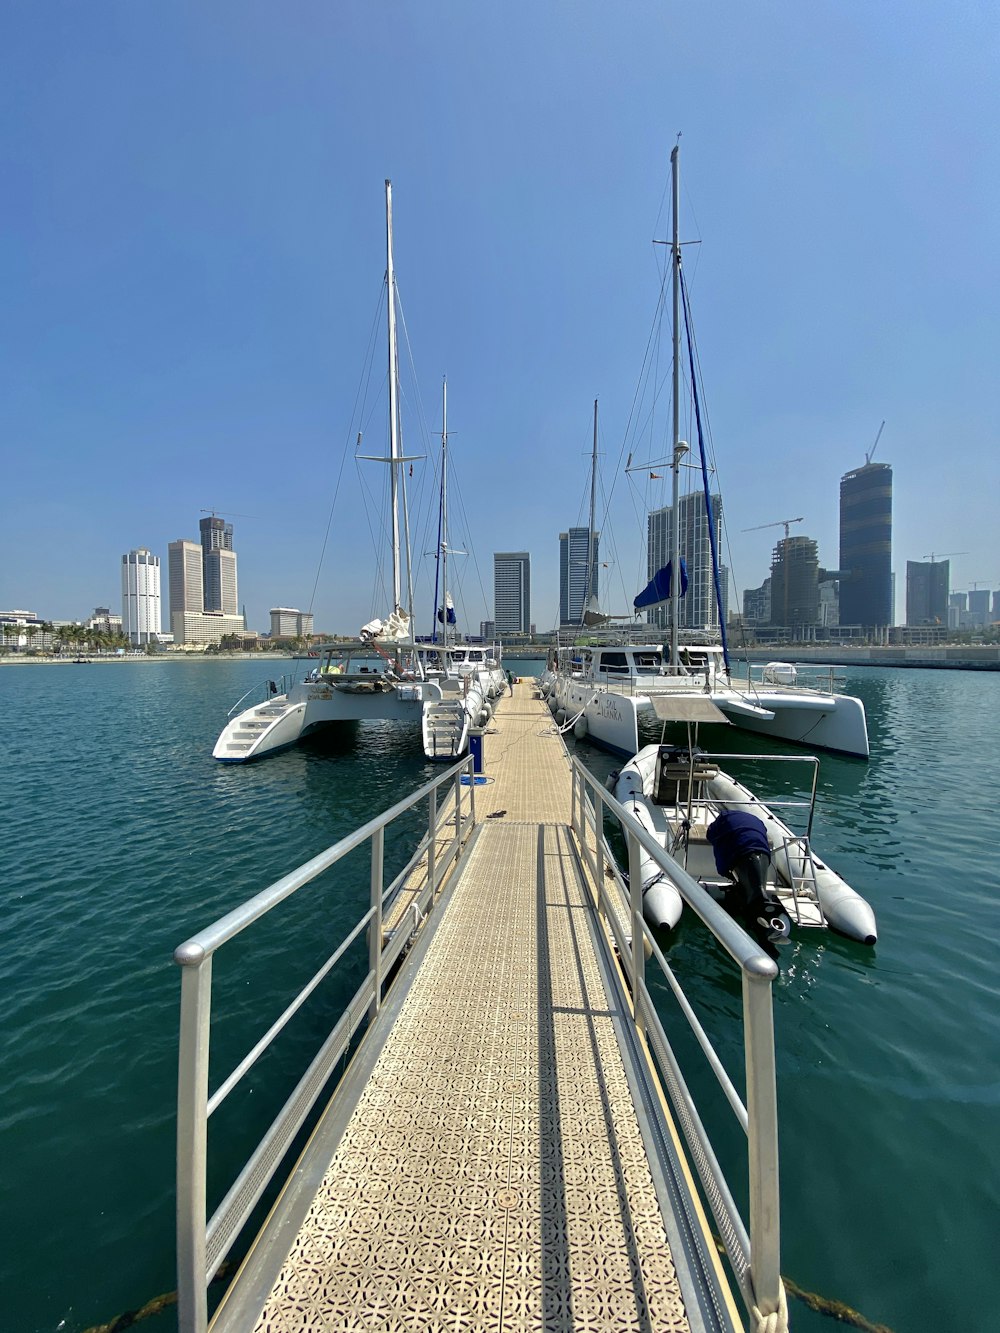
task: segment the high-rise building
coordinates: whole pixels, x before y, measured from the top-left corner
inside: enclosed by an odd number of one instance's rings
[[[226,548],[216,548],[204,553],[203,559],[205,612],[210,613],[219,613],[229,616],[239,615],[237,580],[237,557],[235,552]]]
[[[307,638],[312,636],[314,620],[313,613],[305,613],[293,608],[271,608],[270,613],[270,638]]]
[[[679,603],[680,628],[718,630],[720,623],[712,566],[710,533],[703,495],[698,491],[679,498],[680,524],[680,555],[687,569],[688,591]],[[672,559],[674,546],[674,522],[672,505],[649,513],[647,521],[647,576],[649,580]],[[664,628],[670,623],[670,604],[661,604],[647,612],[648,622]],[[728,569],[719,566],[723,621],[728,618]],[[711,495],[712,514],[716,533],[721,531],[722,507],[721,495]]]
[[[600,534],[583,527],[575,527],[559,534],[560,550],[560,624],[582,626],[589,602],[596,602],[599,597],[599,546]],[[593,559],[588,579],[588,554]]]
[[[495,631],[498,635],[511,634],[528,634],[530,625],[530,557],[528,552],[501,552],[494,554],[494,615]]]
[[[819,578],[818,547],[815,540],[801,535],[780,538],[773,550],[771,570],[771,605],[770,624],[795,630],[815,628],[819,618]],[[811,637],[807,634],[798,637]]]
[[[203,562],[204,611],[208,613],[214,612],[232,616],[239,614],[237,582],[237,560],[233,545],[233,526],[217,516],[213,515],[200,521],[200,527]]]
[[[935,561],[906,561],[906,626],[948,625],[948,609],[950,569],[948,560]]]
[[[173,629],[173,615],[180,613],[204,613],[203,552],[201,545],[182,539],[170,543],[168,547],[169,597],[171,623]]]
[[[842,476],[840,487],[840,622],[842,626],[859,625],[869,628],[890,626],[893,621],[893,600],[891,560],[892,514],[892,467],[887,464],[867,464]]]
[[[968,612],[971,623],[975,626],[983,626],[988,622],[989,616],[990,593],[989,589],[973,589],[968,592]]]
[[[162,631],[161,611],[160,560],[145,548],[138,548],[122,556],[122,632],[127,635],[133,644],[142,645],[157,641]]]

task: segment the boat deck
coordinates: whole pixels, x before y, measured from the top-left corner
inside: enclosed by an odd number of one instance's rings
[[[322,1121],[267,1225],[216,1315],[214,1328],[290,1333],[304,1329],[455,1330],[695,1330],[742,1328],[680,1153],[656,1138],[647,1084],[636,1068],[644,1056],[624,1013],[628,1000],[600,943],[593,887],[570,828],[571,785],[568,756],[545,707],[523,682],[500,702],[485,748],[486,786],[476,787],[477,828],[466,855],[414,948],[342,1085],[339,1110]]]

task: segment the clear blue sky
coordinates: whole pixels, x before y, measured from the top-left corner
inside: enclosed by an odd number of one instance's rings
[[[952,587],[1000,583],[997,437],[1000,334],[1000,13],[994,3],[642,3],[295,2],[8,3],[0,9],[0,434],[3,443],[0,608],[26,607],[50,618],[81,618],[99,603],[120,608],[120,557],[127,549],[195,537],[202,507],[232,514],[249,625],[265,629],[270,605],[309,605],[335,491],[332,530],[314,604],[317,628],[352,632],[385,602],[378,592],[364,487],[378,500],[384,468],[352,462],[355,404],[384,270],[383,178],[393,178],[398,280],[416,372],[403,406],[408,452],[425,453],[440,427],[440,376],[447,373],[456,489],[454,544],[472,543],[455,586],[467,629],[491,612],[493,551],[531,551],[534,621],[547,628],[558,618],[558,531],[585,520],[592,399],[601,400],[602,507],[612,611],[641,587],[644,510],[667,496],[621,477],[622,450],[658,295],[670,147],[681,130],[684,234],[700,355],[726,515],[735,590],[761,583],[778,530],[740,530],[801,514],[826,566],[837,565],[839,476],[862,462],[885,418],[876,460],[892,463],[898,612],[906,560],[952,551]],[[435,466],[414,464],[414,549],[426,573]],[[661,456],[669,414],[664,399],[649,430],[624,447]],[[381,452],[385,411],[369,386],[364,453]],[[380,324],[374,376],[384,375]]]

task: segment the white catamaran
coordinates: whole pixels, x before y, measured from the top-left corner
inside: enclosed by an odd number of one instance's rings
[[[742,729],[828,751],[868,758],[869,745],[864,707],[858,698],[835,692],[832,671],[827,683],[809,687],[796,679],[794,667],[762,672],[758,681],[749,670],[743,679],[732,674],[723,618],[716,537],[708,488],[708,474],[688,328],[691,377],[720,626],[718,637],[700,632],[680,636],[680,601],[686,590],[686,570],[681,555],[681,524],[678,520],[680,469],[690,447],[680,437],[681,302],[684,294],[679,229],[679,150],[675,147],[671,155],[673,186],[672,278],[673,282],[673,436],[672,459],[673,548],[671,557],[634,601],[636,612],[668,603],[670,610],[670,643],[623,641],[554,650],[539,684],[559,725],[572,724],[577,736],[631,757],[639,749],[639,716],[652,715],[653,699],[709,698],[728,719]],[[582,626],[592,626],[608,618],[595,616],[587,599]],[[594,527],[594,483],[592,475],[590,528]],[[595,442],[592,469],[596,470],[596,407],[595,403]]]
[[[238,711],[248,696],[237,703],[213,750],[214,757],[222,762],[239,763],[275,753],[324,726],[374,720],[421,724],[430,758],[452,758],[465,752],[470,720],[487,720],[485,693],[474,674],[427,670],[426,645],[416,643],[413,632],[413,581],[409,555],[408,524],[402,468],[410,459],[401,453],[400,437],[395,275],[393,266],[391,181],[386,180],[387,304],[389,416],[389,456],[375,459],[390,466],[390,514],[393,578],[393,609],[385,620],[377,619],[364,626],[357,641],[319,646],[320,663],[304,680],[282,692],[264,687],[265,698]],[[400,507],[407,532],[407,605],[403,606]]]

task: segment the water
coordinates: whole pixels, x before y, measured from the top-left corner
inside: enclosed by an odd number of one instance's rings
[[[2,1082],[3,1174],[0,1327],[13,1333],[78,1332],[174,1287],[174,1125],[178,978],[170,957],[175,944],[440,771],[424,762],[416,733],[366,726],[246,767],[216,765],[209,754],[228,705],[268,671],[258,663],[195,661],[0,668],[5,724],[0,803],[5,815]],[[984,799],[996,771],[1000,674],[855,669],[848,684],[867,704],[873,756],[869,764],[827,757],[823,764],[814,844],[876,906],[881,938],[874,950],[829,935],[807,934],[783,949],[775,1009],[782,1149],[783,1269],[802,1286],[841,1299],[896,1331],[993,1327],[1000,1289],[993,1252],[1000,1186],[992,1142],[1000,1098],[996,820]],[[289,976],[304,977],[363,911],[368,863],[361,857],[294,905],[281,931],[257,944],[255,981],[221,968],[216,1053],[231,1063],[275,1010]],[[698,922],[681,922],[670,956],[732,1067],[739,1070],[738,989]],[[288,1073],[272,1062],[223,1113],[217,1187],[261,1131]],[[345,974],[290,1034],[290,1058],[307,1049],[361,975],[362,960],[349,958]],[[736,1161],[739,1144],[694,1067],[724,1159]],[[723,748],[749,752],[780,748],[732,731]],[[412,821],[387,847],[387,862],[398,864],[417,825]],[[820,1331],[830,1323],[793,1303],[794,1328]],[[597,773],[616,762],[583,744],[577,750]],[[171,1328],[170,1313],[147,1327]]]

